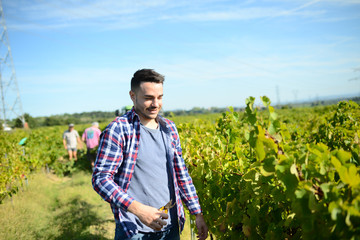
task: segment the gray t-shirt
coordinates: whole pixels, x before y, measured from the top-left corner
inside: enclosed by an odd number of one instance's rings
[[[66,130],[63,134],[63,139],[65,139],[66,140],[67,148],[76,148],[77,146],[77,139],[79,136],[78,132],[75,130],[71,130],[73,131]]]
[[[140,136],[139,149],[133,175],[131,179],[130,185],[128,190],[128,194],[141,203],[154,207],[159,209],[171,200],[175,203],[174,184],[172,178],[172,172],[169,167],[166,153],[166,149],[161,129],[151,129],[146,127],[141,124],[140,129]],[[127,212],[123,215],[128,220],[136,224],[139,231],[144,232],[152,232],[156,231],[144,225],[134,214]],[[169,217],[166,221],[169,223],[161,230],[165,230],[171,227],[171,224],[177,222],[176,207],[173,207],[169,212]]]

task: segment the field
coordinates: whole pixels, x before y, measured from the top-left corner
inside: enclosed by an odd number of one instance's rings
[[[32,173],[27,177],[27,181],[19,188],[19,192],[11,198],[7,198],[0,206],[0,230],[0,239],[47,239],[90,239],[109,240],[114,238],[114,234],[115,226],[112,213],[108,203],[102,200],[92,188],[91,183],[91,170],[84,154],[73,166],[74,170],[71,175],[60,177],[52,173],[47,173],[45,168]],[[182,234],[182,239],[190,239],[190,223],[188,222],[185,229]]]
[[[196,187],[211,235],[217,239],[360,239],[360,177],[359,173],[360,133],[360,106],[353,102],[341,102],[336,105],[317,107],[278,109],[272,107],[268,98],[262,97],[263,107],[254,107],[254,98],[247,99],[245,112],[236,112],[231,109],[224,114],[200,115],[190,117],[172,118],[178,126],[185,160]],[[46,127],[28,131],[18,130],[12,133],[0,132],[1,162],[0,191],[0,213],[4,216],[1,221],[1,239],[112,239],[114,228],[111,211],[107,204],[92,190],[90,182],[91,175],[90,168],[83,156],[76,162],[69,162],[62,147],[61,136],[66,127]],[[74,128],[81,134],[87,125],[78,125]],[[190,239],[190,232],[188,227],[181,239]],[[17,143],[26,136],[26,144],[21,146]],[[101,123],[100,127],[104,128],[107,123]]]
[[[71,177],[57,177],[55,174],[39,172],[30,176],[28,186],[24,186],[22,190],[13,197],[11,201],[7,201],[0,207],[1,219],[1,228],[0,239],[112,239],[114,230],[113,217],[111,211],[106,202],[100,200],[97,194],[91,189],[90,175],[82,172],[75,173]]]

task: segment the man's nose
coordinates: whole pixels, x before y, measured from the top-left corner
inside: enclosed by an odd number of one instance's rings
[[[152,102],[152,106],[157,107],[159,106],[159,100],[155,98]]]

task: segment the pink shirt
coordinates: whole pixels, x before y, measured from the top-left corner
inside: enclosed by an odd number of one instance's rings
[[[98,128],[94,127],[90,127],[86,129],[85,128],[84,134],[83,132],[82,138],[85,139],[87,147],[91,149],[99,145],[99,140],[101,132]]]

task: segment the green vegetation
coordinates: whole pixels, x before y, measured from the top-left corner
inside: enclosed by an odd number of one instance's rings
[[[109,122],[113,120],[116,116],[121,115],[128,110],[130,106],[125,106],[121,111],[119,110],[112,112],[97,111],[80,113],[68,114],[55,115],[43,117],[33,117],[26,113],[24,115],[25,120],[28,124],[31,129],[40,127],[49,126],[59,126],[66,125],[72,123],[77,125],[81,124],[89,124],[95,121],[102,123]],[[227,110],[224,108],[213,108],[207,109],[197,107],[187,111],[183,110],[178,110],[170,112],[169,111],[161,113],[165,116],[171,118],[179,116],[184,116],[185,118],[191,116],[197,116],[218,114]],[[18,119],[13,119],[12,121],[8,121],[8,125],[13,128],[22,128],[22,122]]]
[[[60,176],[71,173],[73,169],[74,162],[67,159],[67,154],[63,147],[62,136],[67,127],[63,126],[64,127],[47,127],[26,131],[19,129],[12,132],[0,132],[0,154],[1,160],[0,189],[0,204],[6,196],[11,196],[18,191],[18,187],[22,184],[25,179],[31,172],[39,169],[45,167],[51,170],[56,174]],[[19,145],[20,140],[26,138],[26,141],[24,145]]]
[[[0,234],[0,239],[97,239],[113,239],[114,231],[115,226],[111,210],[107,203],[101,200],[91,186],[91,173],[79,172],[74,173],[71,177],[60,178],[52,174],[45,174],[40,172],[35,174],[30,175],[28,181],[28,186],[24,185],[21,192],[15,196],[10,200],[5,201],[0,207],[0,213],[2,217],[0,220],[1,229]]]
[[[360,124],[360,107],[356,102],[344,101],[335,105],[276,109],[272,107],[267,97],[262,97],[263,107],[254,107],[254,98],[250,97],[246,102],[245,111],[236,111],[231,108],[227,112],[190,115],[172,115],[171,119],[177,124],[183,149],[183,154],[197,190],[211,233],[217,239],[359,239],[360,233]],[[108,204],[102,201],[90,187],[90,168],[80,150],[80,161],[70,162],[62,145],[62,132],[68,128],[64,126],[43,127],[27,131],[17,129],[11,133],[0,131],[0,190],[1,212],[11,223],[1,223],[4,230],[0,233],[13,235],[0,235],[1,239],[26,239],[23,234],[28,233],[34,239],[111,239],[113,235],[113,225],[103,228],[104,224],[96,224],[87,220],[94,219],[106,223],[110,221]],[[80,135],[89,124],[74,126]],[[99,123],[102,130],[113,119]],[[42,169],[49,170],[48,174],[32,174]],[[100,204],[106,204],[106,210],[100,210]],[[24,146],[18,143],[26,137]],[[38,210],[30,211],[38,205]],[[46,181],[49,177],[56,180]]]
[[[10,198],[6,198],[0,206],[0,230],[0,239],[42,239],[46,240],[53,239],[98,239],[109,240],[114,238],[115,225],[112,212],[108,203],[102,200],[100,196],[94,191],[91,185],[91,177],[90,164],[86,159],[85,155],[81,155],[78,161],[74,164],[72,173],[64,177],[60,177],[51,173],[46,173],[46,168],[41,171],[36,171],[29,175],[22,185],[18,187],[18,194],[14,195]],[[190,239],[190,223],[188,222],[181,236],[185,240]]]
[[[246,102],[247,106],[244,113],[235,112],[231,109],[220,118],[215,125],[204,122],[195,124],[191,123],[184,124],[179,127],[185,159],[187,159],[189,169],[200,198],[202,206],[212,234],[219,239],[360,239],[360,189],[359,160],[360,106],[353,102],[340,102],[337,106],[276,110],[270,106],[270,100],[265,97],[261,98],[267,111],[261,111],[254,107],[254,98],[250,97]]]
[[[68,113],[49,116],[43,117],[33,117],[26,113],[24,115],[25,120],[30,128],[36,128],[46,126],[58,126],[65,125],[71,123],[78,124],[89,124],[94,121],[101,122],[109,122],[113,120],[117,116],[122,114],[128,110],[132,106],[126,106],[112,112],[98,111],[69,114]],[[220,108],[216,107],[206,108],[195,107],[189,110],[182,110],[166,111],[162,112],[162,115],[168,118],[173,119],[178,117],[188,119],[194,119],[194,116],[201,118],[205,115],[219,115],[227,110],[227,108]],[[290,104],[275,106],[276,108],[285,109],[292,109],[307,108],[317,106],[325,106],[334,105],[341,100],[337,99],[333,99],[335,100],[320,101],[304,103]],[[22,122],[18,119],[13,119],[12,121],[8,121],[8,125],[13,128],[22,128]],[[355,98],[348,99],[360,104],[360,97],[353,97]],[[233,111],[243,111],[244,108],[235,107]],[[0,123],[0,131],[2,127]]]

